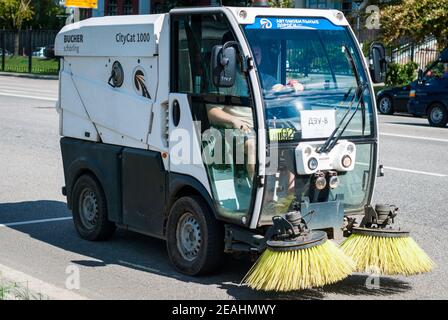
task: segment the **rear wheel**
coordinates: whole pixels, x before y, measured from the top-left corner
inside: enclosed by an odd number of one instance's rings
[[[382,95],[378,101],[378,108],[381,114],[390,115],[394,113],[392,100],[390,96],[386,95],[383,96]]]
[[[177,200],[172,207],[168,218],[167,229],[167,247],[169,258],[177,270],[182,273],[189,275],[198,275],[213,272],[219,266],[223,256],[224,248],[224,234],[222,224],[216,220],[211,211],[200,197],[192,196],[186,196]]]
[[[446,107],[441,104],[436,104],[432,106],[431,106],[428,112],[428,120],[430,125],[432,126],[441,127],[445,127],[448,122],[448,112]]]
[[[95,177],[89,174],[83,174],[75,183],[73,190],[73,218],[76,229],[81,238],[92,241],[96,241],[105,240],[111,237],[115,230],[115,224],[108,220],[107,204],[103,189]]]

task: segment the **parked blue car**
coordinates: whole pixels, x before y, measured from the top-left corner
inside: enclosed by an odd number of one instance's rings
[[[448,122],[448,77],[443,80],[440,86],[438,86],[439,91],[431,90],[431,92],[424,92],[417,90],[415,92],[415,97],[408,101],[408,112],[420,116],[427,116],[430,126],[445,127]]]
[[[379,91],[377,95],[377,105],[378,109],[381,114],[392,114],[395,112],[405,112],[410,113],[416,116],[426,115],[426,113],[418,112],[414,112],[414,108],[409,109],[408,106],[410,99],[414,98],[416,94],[421,95],[430,94],[446,91],[446,78],[448,78],[448,47],[441,52],[441,53],[438,59],[428,66],[425,71],[419,70],[418,79],[405,86],[399,87],[389,88]],[[442,75],[441,75],[433,71],[439,71],[443,70]]]

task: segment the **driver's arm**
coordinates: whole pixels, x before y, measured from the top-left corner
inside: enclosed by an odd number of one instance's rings
[[[217,106],[209,106],[208,109],[208,115],[210,123],[214,125],[235,127],[234,126],[234,117],[223,110],[221,107]]]

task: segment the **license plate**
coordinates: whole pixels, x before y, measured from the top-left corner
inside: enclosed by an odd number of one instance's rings
[[[301,116],[302,139],[321,138],[325,138],[331,135],[334,130],[336,126],[336,110],[304,110],[300,112]]]

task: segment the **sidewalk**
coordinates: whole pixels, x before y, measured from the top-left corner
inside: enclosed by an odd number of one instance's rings
[[[0,70],[0,76],[19,77],[23,78],[36,79],[54,80],[58,80],[60,76],[56,75],[44,75],[36,74],[22,73],[2,72]]]
[[[48,283],[24,273],[1,264],[0,265],[0,290],[2,291],[3,299],[22,300],[86,300],[86,298],[70,290],[57,287],[55,285]]]

